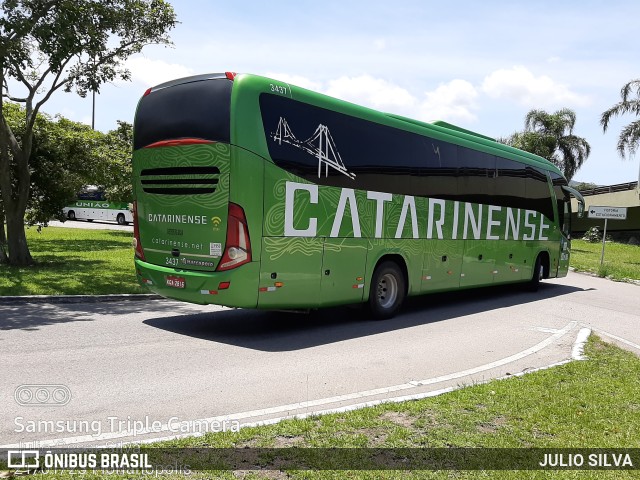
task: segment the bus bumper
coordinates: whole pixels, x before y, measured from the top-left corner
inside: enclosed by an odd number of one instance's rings
[[[214,304],[232,307],[257,308],[259,281],[260,262],[251,262],[229,271],[221,272],[202,272],[170,268],[148,263],[135,257],[136,274],[139,284],[144,286],[152,292],[167,298],[199,304]]]

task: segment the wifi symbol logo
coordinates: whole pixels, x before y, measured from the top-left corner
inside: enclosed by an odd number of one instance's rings
[[[212,223],[214,227],[218,227],[222,221],[220,217],[216,216],[214,217],[212,217]]]

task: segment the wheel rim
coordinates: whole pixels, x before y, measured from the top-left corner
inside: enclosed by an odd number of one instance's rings
[[[396,278],[393,274],[387,273],[381,277],[377,286],[377,295],[378,303],[381,307],[386,309],[392,307],[398,296],[398,283]]]

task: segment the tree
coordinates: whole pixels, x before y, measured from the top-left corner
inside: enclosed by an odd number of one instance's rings
[[[590,182],[582,182],[575,185],[574,186],[575,189],[579,191],[585,191],[594,189],[598,187],[598,185]]]
[[[517,132],[506,139],[500,140],[504,143],[543,157],[555,164],[569,181],[572,178],[590,154],[590,146],[585,139],[573,134],[576,118],[575,112],[569,109],[562,109],[551,114],[541,110],[532,110],[525,116],[525,131]]]
[[[30,166],[33,150],[34,130],[38,112],[56,91],[75,91],[82,97],[90,91],[98,92],[101,85],[116,79],[128,80],[131,74],[122,65],[123,60],[150,44],[170,44],[167,33],[176,23],[175,13],[170,5],[163,0],[4,0],[0,4],[0,83],[2,91],[0,99],[0,190],[6,222],[7,255],[0,255],[0,261],[7,261],[14,265],[28,265],[33,263],[26,240],[24,225],[25,215],[31,192]],[[5,118],[2,106],[5,98],[24,105],[24,132],[17,136]],[[16,82],[24,93],[12,94]]]
[[[635,79],[624,85],[620,91],[621,101],[609,109],[602,113],[600,123],[605,133],[612,118],[625,114],[630,113],[640,117],[640,79]],[[619,136],[617,147],[619,155],[624,159],[626,150],[630,156],[636,153],[640,144],[640,119],[630,123],[623,128]],[[635,98],[630,97],[635,94]]]
[[[39,114],[34,126],[33,147],[30,162],[30,193],[25,214],[25,225],[47,225],[51,218],[63,219],[62,208],[70,203],[84,185],[91,182],[97,168],[103,159],[96,153],[105,135],[100,132],[92,130],[89,126],[60,117],[52,118],[47,115]]]
[[[556,139],[552,135],[544,134],[537,132],[524,131],[522,132],[516,132],[506,139],[497,139],[501,142],[522,150],[529,152],[548,159],[553,156],[556,146]]]
[[[102,137],[99,151],[100,161],[93,175],[93,181],[89,183],[102,186],[108,200],[116,202],[131,202],[133,198],[132,177],[132,166],[131,162],[133,145],[133,125],[123,121],[117,121],[118,126]]]
[[[106,175],[121,167],[123,160],[123,147],[115,143],[110,132],[106,134],[93,130],[85,124],[74,122],[60,116],[54,118],[39,112],[34,125],[33,147],[30,162],[30,193],[25,214],[25,224],[45,226],[51,218],[64,219],[62,210],[76,195],[84,185],[104,183]],[[7,102],[3,105],[5,118],[15,135],[22,137],[25,128],[24,109],[12,102]],[[4,234],[4,228],[0,228],[0,256],[6,255],[6,238]],[[4,216],[3,205],[0,197],[0,219]],[[16,163],[12,162],[10,166],[11,171],[17,169]],[[131,184],[129,172],[127,183]],[[127,184],[124,188],[132,189]],[[117,185],[118,190],[124,187]],[[120,177],[127,175],[125,171]]]

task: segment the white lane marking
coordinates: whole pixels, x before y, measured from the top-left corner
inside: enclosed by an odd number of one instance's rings
[[[430,379],[419,382],[420,385],[427,385],[459,378],[465,376],[470,375],[484,371],[513,362],[532,354],[548,346],[577,326],[577,321],[572,321],[552,336],[528,349],[513,355],[497,361],[477,367],[459,372]]]
[[[640,345],[634,343],[622,338],[604,331],[598,329],[598,330],[595,331],[599,334],[604,335],[620,342],[630,346],[636,349],[640,350]]]
[[[535,327],[531,329],[533,330],[545,333],[550,333],[554,334],[559,332],[559,330],[554,328],[540,327]]]
[[[413,381],[403,384],[387,387],[326,398],[261,409],[194,420],[179,420],[177,428],[175,423],[162,424],[160,428],[146,428],[135,431],[108,432],[97,435],[86,435],[38,441],[29,441],[36,444],[41,448],[46,448],[81,443],[92,443],[115,439],[139,436],[156,433],[179,431],[179,424],[183,422],[198,424],[206,423],[216,425],[231,421],[282,413],[367,397],[396,392],[455,379],[492,369],[515,361],[537,352],[548,346],[566,334],[577,325],[577,321],[572,321],[553,335],[530,348],[505,358],[477,367],[459,372],[420,381]],[[395,397],[404,399],[425,398],[433,396],[434,392],[423,394]],[[357,404],[357,408],[378,404],[383,402],[390,401],[390,398]],[[173,435],[169,437],[163,437],[164,440],[180,438],[187,436],[194,437],[200,435],[192,434],[185,435]],[[19,443],[9,445],[0,445],[0,449],[21,448]],[[305,415],[318,414],[335,410],[322,410],[305,413]],[[355,409],[354,405],[339,408],[334,411],[340,412],[344,408]],[[437,391],[443,393],[450,391],[455,387],[450,387]],[[293,418],[289,415],[279,419]],[[304,418],[299,415],[294,416],[298,418]]]
[[[571,355],[573,360],[585,360],[588,358],[584,356],[584,348],[587,341],[591,333],[591,328],[582,328],[578,333],[577,337],[572,349]]]

